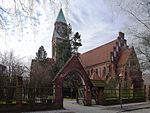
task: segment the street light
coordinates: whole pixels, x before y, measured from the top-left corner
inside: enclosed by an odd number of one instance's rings
[[[123,74],[121,72],[119,75],[119,95],[121,110],[122,108],[122,82]]]

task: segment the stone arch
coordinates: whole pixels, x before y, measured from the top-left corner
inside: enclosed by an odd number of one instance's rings
[[[91,105],[91,83],[89,78],[81,63],[81,62],[77,56],[75,55],[71,57],[61,69],[57,74],[53,81],[53,97],[54,95],[53,101],[55,105],[63,107],[63,103],[62,90],[64,80],[67,75],[68,77],[70,72],[75,72],[79,73],[80,78],[83,80],[84,86],[84,104],[87,106]]]

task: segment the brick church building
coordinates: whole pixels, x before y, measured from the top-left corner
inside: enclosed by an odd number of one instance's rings
[[[127,41],[124,37],[124,33],[120,32],[119,31],[119,36],[114,40],[103,45],[93,49],[80,55],[80,57],[84,67],[88,74],[90,79],[93,80],[102,80],[106,81],[107,85],[113,78],[119,78],[119,74],[122,74],[123,76],[124,81],[129,85],[128,88],[142,88],[143,86],[142,73],[140,70],[140,66],[135,52],[134,47],[129,48],[128,44],[127,46]],[[114,88],[118,87],[118,84],[115,84],[117,85],[112,88]],[[111,83],[110,86],[112,85]]]
[[[127,40],[125,38],[124,33],[120,32],[119,33],[115,40],[112,41],[93,49],[81,54],[80,54],[79,58],[90,79],[93,80],[102,80],[106,82],[108,88],[117,88],[119,82],[117,82],[118,79],[120,74],[122,74],[127,88],[143,88],[143,84],[142,73],[140,70],[140,66],[135,52],[134,47],[129,48],[127,44]],[[68,25],[62,10],[61,8],[60,11],[58,15],[54,24],[54,29],[52,39],[52,57],[48,60],[54,62],[56,62],[57,58],[56,46],[65,40],[65,33],[67,29]],[[50,66],[52,63],[50,62]]]
[[[119,77],[119,74],[123,74],[124,80],[128,81],[130,83],[129,87],[138,88],[142,88],[143,86],[142,73],[140,70],[140,66],[135,52],[134,47],[129,48],[128,44],[127,46],[127,41],[124,36],[124,33],[120,32],[119,33],[118,37],[114,40],[98,47],[81,54],[80,55],[80,59],[83,66],[88,74],[89,78],[92,80],[103,80],[107,83],[113,79],[111,78],[115,78]],[[63,13],[62,9],[61,9],[57,17],[55,24],[52,40],[52,57],[55,61],[57,56],[56,49],[57,44],[62,42],[64,39],[64,32],[66,31],[67,27],[67,23]]]

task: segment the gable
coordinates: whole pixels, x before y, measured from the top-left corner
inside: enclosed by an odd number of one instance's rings
[[[129,58],[131,53],[132,53],[132,49],[130,48],[131,49],[126,49],[121,52],[117,65],[118,67],[126,65],[127,62]]]
[[[74,72],[74,71],[79,73],[83,80],[85,84],[90,84],[91,83],[89,78],[86,72],[83,67],[83,65],[82,65],[80,60],[79,60],[78,56],[74,55],[65,63],[65,64],[59,71],[53,80],[53,82],[54,82],[60,79],[63,81],[67,75],[68,77],[70,72]]]
[[[134,69],[140,70],[140,66],[137,56],[133,47],[132,48],[131,47],[132,51],[128,59],[127,63],[127,67],[131,67],[130,68],[132,67]]]
[[[136,55],[134,48],[132,47],[133,48],[129,48],[122,51],[119,58],[117,65],[119,67],[124,66],[128,67],[132,67],[132,66],[140,69],[140,68],[137,56]]]

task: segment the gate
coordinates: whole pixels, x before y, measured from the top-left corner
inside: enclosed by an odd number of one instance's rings
[[[82,81],[83,87],[83,89],[84,105],[88,106],[91,105],[91,84],[90,79],[89,79],[87,74],[86,73],[86,72],[83,67],[79,59],[76,55],[75,55],[71,57],[61,69],[57,74],[53,81],[53,98],[54,96],[53,100],[54,104],[62,107],[63,109],[63,99],[62,92],[64,79],[68,76],[72,76],[69,73],[75,72],[73,73],[78,73]]]

